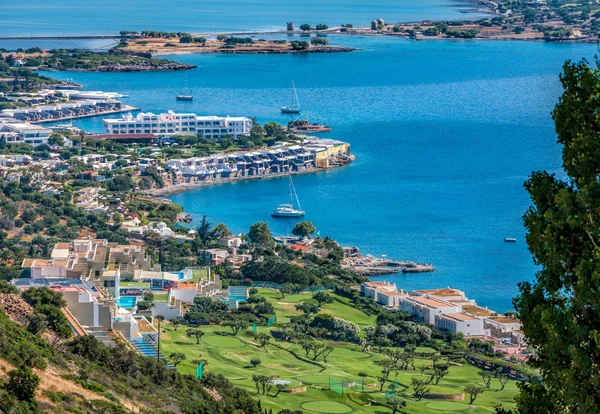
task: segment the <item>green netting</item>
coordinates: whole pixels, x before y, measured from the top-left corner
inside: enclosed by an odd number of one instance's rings
[[[252,326],[253,332],[257,332],[257,327],[255,323],[253,323]]]
[[[276,316],[275,315],[271,316],[268,320],[268,324],[267,322],[268,327],[269,327],[276,322]]]
[[[399,389],[398,382],[393,382],[386,390],[386,401],[388,401],[393,397],[397,397],[398,387]]]
[[[203,362],[200,362],[199,366],[197,367],[196,374],[196,378],[198,379],[202,379],[203,375]]]
[[[344,385],[344,381],[330,376],[329,379],[329,389],[332,391],[341,395],[343,395]]]

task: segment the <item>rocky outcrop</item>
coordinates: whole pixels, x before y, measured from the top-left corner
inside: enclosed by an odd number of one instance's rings
[[[106,72],[129,72],[152,71],[167,71],[186,70],[196,68],[196,66],[177,62],[156,63],[150,62],[139,62],[141,63],[123,64],[112,64],[100,66],[91,71]]]
[[[14,321],[23,324],[27,324],[27,316],[33,312],[33,308],[22,299],[19,295],[15,294],[0,294],[0,308]]]

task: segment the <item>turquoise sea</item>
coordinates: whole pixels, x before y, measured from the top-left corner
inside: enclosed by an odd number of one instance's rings
[[[375,1],[353,0],[305,0],[301,2],[286,0],[113,0],[92,1],[71,0],[30,0],[26,2],[3,2],[0,8],[0,36],[115,34],[122,30],[151,30],[200,32],[207,33],[216,31],[277,30],[285,28],[286,22],[317,24],[324,23],[332,27],[348,23],[361,27],[368,27],[371,20],[381,18],[392,23],[418,21],[425,19],[440,20],[464,19],[464,11],[479,7],[468,0],[379,0]],[[470,14],[469,19],[482,15]]]
[[[353,53],[318,55],[182,55],[175,59],[199,65],[187,75],[195,96],[194,102],[176,102],[174,97],[184,84],[184,73],[53,73],[60,78],[72,77],[88,89],[118,91],[131,95],[126,101],[147,111],[177,110],[207,114],[252,116],[262,122],[273,120],[283,123],[290,118],[279,113],[279,106],[288,100],[291,80],[296,82],[301,103],[312,119],[333,126],[332,137],[350,142],[357,162],[330,172],[299,176],[294,180],[303,207],[322,235],[329,235],[344,244],[360,246],[362,253],[433,263],[437,270],[431,274],[383,276],[404,289],[451,286],[462,289],[481,304],[499,311],[509,310],[519,282],[532,279],[535,269],[525,245],[522,216],[530,204],[522,185],[532,171],[544,168],[560,175],[560,155],[550,114],[561,91],[558,76],[565,59],[593,58],[595,45],[558,44],[526,42],[418,41],[376,37],[330,37],[331,42],[361,48]],[[269,217],[274,205],[286,200],[286,180],[273,179],[207,187],[169,197],[192,214],[196,224],[205,213],[213,223],[224,222],[235,232],[244,232],[255,221],[268,220],[275,234],[287,234],[296,222]],[[84,128],[101,131],[101,120],[96,118],[75,122]],[[515,244],[503,243],[505,236],[519,239]]]

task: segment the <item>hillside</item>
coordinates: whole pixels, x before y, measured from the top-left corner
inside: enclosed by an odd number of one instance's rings
[[[322,355],[314,359],[312,353],[307,357],[302,340],[279,340],[291,318],[303,315],[294,306],[316,302],[310,294],[294,294],[283,297],[275,290],[259,289],[256,295],[264,297],[274,306],[277,323],[271,327],[259,326],[255,335],[251,327],[234,335],[229,327],[216,325],[200,326],[203,333],[198,344],[195,336],[187,337],[187,326],[169,325],[163,330],[162,345],[166,355],[183,354],[186,358],[177,365],[181,373],[194,374],[199,359],[205,362],[205,372],[218,372],[260,400],[262,407],[274,410],[301,410],[306,413],[391,412],[392,406],[386,402],[386,389],[397,387],[397,398],[407,402],[406,413],[423,413],[457,411],[462,412],[491,412],[496,405],[501,404],[508,409],[513,407],[513,399],[517,392],[516,381],[508,381],[504,386],[494,378],[487,389],[478,368],[467,363],[462,358],[449,355],[439,358],[439,350],[425,346],[414,347],[414,362],[406,369],[393,369],[382,387],[380,378],[389,361],[385,348],[381,353],[375,345],[370,350],[362,351],[362,344],[324,339],[324,344],[333,348],[325,360]],[[323,305],[319,313],[345,319],[361,327],[361,340],[367,339],[368,326],[377,325],[376,317],[362,312],[349,299],[332,293],[334,301]],[[435,380],[429,384],[427,395],[421,399],[414,396],[413,379],[426,380],[431,369],[442,362],[450,363],[448,371],[435,385]],[[290,382],[277,396],[277,387],[271,386],[271,391],[263,392],[259,376]],[[485,391],[469,405],[469,395],[462,396],[467,386],[481,387]],[[263,349],[255,338],[264,333],[271,338]],[[342,395],[331,390],[332,384],[343,382],[345,388]],[[445,342],[441,339],[435,339],[429,343],[440,350]],[[409,352],[410,347],[391,347],[387,349]]]
[[[0,308],[0,412],[34,413],[39,412],[65,413],[69,412],[86,413],[125,413],[129,412],[150,413],[260,413],[257,404],[245,391],[235,388],[223,377],[209,373],[201,382],[188,375],[181,374],[152,359],[142,357],[124,347],[107,348],[92,337],[72,338],[51,345],[39,335],[35,335],[30,332],[35,324],[30,320],[28,327],[13,321],[5,311]],[[10,314],[18,319],[23,316],[14,304],[22,301],[16,294],[12,294]],[[47,304],[33,307],[35,312],[41,312]],[[27,309],[27,304],[22,304],[23,309]]]

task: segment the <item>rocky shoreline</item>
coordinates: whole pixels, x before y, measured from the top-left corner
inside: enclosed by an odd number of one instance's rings
[[[126,64],[114,64],[104,65],[89,69],[69,68],[46,68],[40,67],[41,70],[52,72],[53,71],[76,72],[131,72],[154,71],[172,71],[187,70],[196,68],[198,66],[177,62],[170,61],[167,63],[160,63],[160,64],[149,62]]]
[[[204,52],[201,51],[196,53],[219,54],[296,54],[319,53],[343,53],[356,51],[357,49],[349,47],[335,46],[330,46],[316,47],[312,47],[307,49],[297,50],[292,49],[284,50],[263,49],[251,50],[222,49],[211,50]]]

